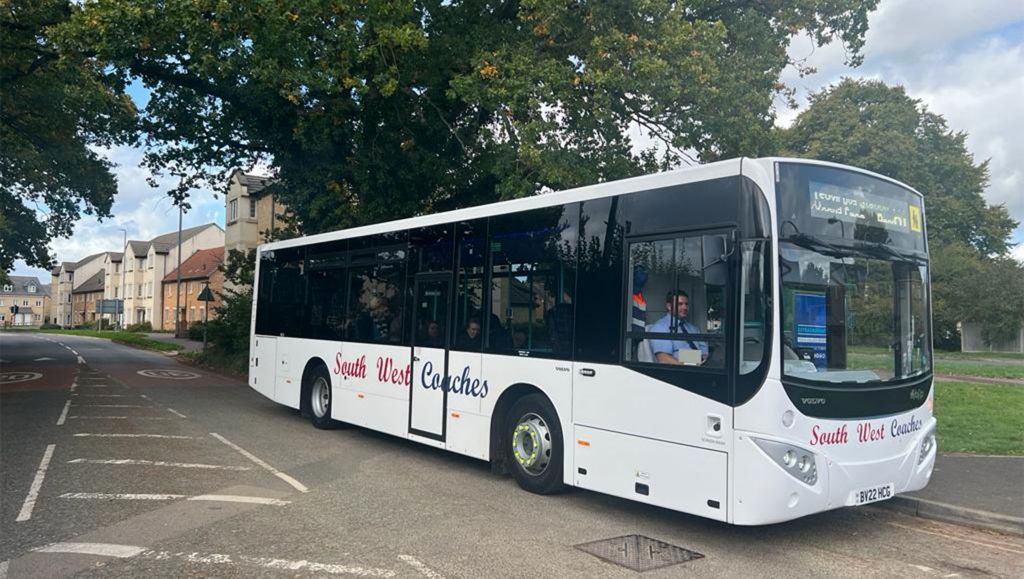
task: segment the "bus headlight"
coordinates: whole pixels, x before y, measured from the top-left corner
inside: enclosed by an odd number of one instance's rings
[[[790,475],[804,483],[811,486],[816,485],[817,479],[816,454],[798,447],[783,443],[755,438],[751,438],[759,448],[782,467]]]
[[[922,464],[936,444],[935,430],[933,429],[922,439],[918,461],[918,465]]]

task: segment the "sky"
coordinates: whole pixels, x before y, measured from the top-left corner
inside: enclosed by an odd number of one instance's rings
[[[818,72],[801,78],[794,69],[785,71],[782,81],[797,89],[798,109],[790,110],[779,99],[776,124],[787,127],[806,105],[807,96],[839,81],[842,77],[869,78],[904,87],[912,98],[920,99],[931,112],[944,116],[952,130],[967,132],[967,146],[977,163],[989,159],[991,180],[984,196],[990,204],[1005,204],[1014,220],[1024,223],[1024,132],[1024,2],[1009,0],[883,0],[870,16],[862,66],[854,69],[844,65],[844,48],[837,44],[817,48],[806,36],[794,39],[788,52],[795,59],[803,59]],[[156,189],[146,184],[147,171],[139,167],[143,152],[134,148],[119,147],[103,151],[114,164],[119,190],[112,209],[113,217],[101,222],[87,216],[80,220],[71,239],[55,239],[50,246],[58,261],[76,261],[92,253],[121,250],[124,228],[129,240],[145,240],[177,229],[177,211],[165,194],[173,182],[164,179]],[[212,222],[224,227],[224,197],[212,191],[199,191],[192,194],[192,209],[182,217],[184,228]],[[49,283],[49,271],[25,266],[21,261],[15,263],[14,275],[35,275],[44,283]],[[1015,257],[1024,262],[1024,225],[1014,231]],[[144,89],[133,87],[132,96],[143,106],[147,97]]]

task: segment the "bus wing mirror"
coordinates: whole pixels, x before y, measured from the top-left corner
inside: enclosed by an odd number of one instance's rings
[[[706,285],[725,286],[727,279],[727,263],[728,253],[725,235],[707,235],[703,237],[703,246],[704,280]]]

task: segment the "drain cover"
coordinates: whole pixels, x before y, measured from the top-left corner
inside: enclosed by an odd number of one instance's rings
[[[686,562],[705,557],[702,554],[641,535],[635,534],[576,545],[576,548],[606,561],[640,572],[661,568]]]

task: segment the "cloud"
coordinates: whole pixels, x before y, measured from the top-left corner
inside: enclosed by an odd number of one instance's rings
[[[102,154],[117,165],[113,170],[118,183],[118,190],[111,212],[113,217],[101,221],[92,216],[84,216],[76,223],[73,235],[69,238],[56,238],[50,244],[51,252],[58,261],[76,261],[94,253],[123,250],[124,228],[129,240],[147,240],[161,234],[176,231],[178,226],[178,211],[165,193],[173,184],[173,179],[158,179],[158,188],[150,187],[146,179],[152,175],[139,165],[144,153],[141,149],[126,147],[99,150]],[[183,228],[214,222],[224,227],[224,197],[207,190],[192,192],[190,211],[183,216],[182,223]],[[49,270],[28,267],[21,261],[17,261],[12,274],[17,275],[35,275],[45,283],[49,281]]]
[[[792,59],[806,59],[806,63],[817,68],[818,73],[801,78],[793,68],[784,72],[783,80],[798,91],[799,110],[778,109],[777,126],[789,126],[800,110],[806,108],[807,96],[837,82],[844,76],[881,80],[890,86],[903,85],[910,96],[921,100],[930,111],[943,116],[952,130],[967,132],[967,147],[978,163],[989,159],[991,180],[983,195],[990,204],[1005,204],[1014,219],[1024,223],[1024,170],[1018,162],[1024,155],[1024,107],[1019,102],[1024,90],[1024,3],[994,0],[966,3],[949,1],[940,3],[923,0],[894,0],[882,2],[878,10],[870,15],[862,68],[854,69],[844,66],[845,53],[838,43],[816,48],[807,36],[796,38],[788,50]],[[1015,232],[1016,239],[1024,237],[1024,227]]]

